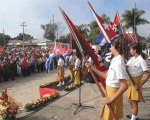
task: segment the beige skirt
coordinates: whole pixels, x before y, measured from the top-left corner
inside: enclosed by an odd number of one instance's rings
[[[140,101],[141,98],[138,91],[136,89],[131,80],[129,78],[129,83],[128,88],[126,92],[126,96],[127,94],[128,99],[133,100]],[[135,81],[136,85],[139,85],[141,81],[142,77],[133,77],[134,81]],[[140,92],[143,92],[141,90],[140,88]]]
[[[74,70],[73,72],[74,66],[75,65],[70,65],[69,67],[71,75],[71,80],[75,81],[73,80],[75,80],[74,75]]]
[[[80,71],[78,70],[77,69],[74,73],[75,81],[74,79],[74,84],[79,84],[80,82]]]
[[[64,71],[64,67],[59,67],[58,70],[58,76],[64,77],[65,72]]]
[[[119,119],[122,118],[123,118],[123,95],[122,95],[119,97],[113,102],[111,104],[112,107],[114,112]],[[104,105],[104,106],[101,113],[100,118],[103,120],[115,120],[112,114],[107,105]],[[119,88],[115,88],[108,86],[106,86],[106,96],[109,97],[110,97],[114,96],[118,89]]]

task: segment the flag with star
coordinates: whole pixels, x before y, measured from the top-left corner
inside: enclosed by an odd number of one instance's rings
[[[116,34],[112,28],[112,26],[104,21],[95,11],[92,6],[89,2],[88,0],[88,2],[90,9],[92,12],[95,18],[100,30],[104,36],[106,41],[110,43],[111,41],[112,40],[119,35],[117,34]]]
[[[117,10],[114,20],[113,25],[113,29],[117,34],[122,35],[125,37],[124,33],[121,22],[119,15],[119,12]]]

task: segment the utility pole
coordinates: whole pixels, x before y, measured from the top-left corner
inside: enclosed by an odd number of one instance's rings
[[[26,26],[24,21],[20,26],[24,27],[23,28],[23,51],[24,49],[24,37],[25,39],[24,34],[24,29],[27,25]]]
[[[5,32],[3,28],[3,37],[4,47],[6,47],[5,35]]]
[[[136,4],[135,2],[134,12],[134,35],[136,38],[136,23],[135,22],[136,22],[135,18],[136,20]]]
[[[52,18],[53,29],[54,39],[54,46],[56,42],[55,31],[55,22],[54,15],[52,15],[53,20]]]

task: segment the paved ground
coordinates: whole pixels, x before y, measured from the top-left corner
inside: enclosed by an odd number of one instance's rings
[[[103,108],[103,101],[101,96],[95,84],[85,83],[81,88],[81,99],[82,105],[85,105],[95,107],[86,109],[82,107],[78,109],[77,114],[73,115],[77,107],[71,104],[74,103],[79,103],[79,89],[77,89],[73,91],[68,93],[64,91],[60,93],[61,97],[53,102],[48,104],[39,110],[34,112],[31,112],[27,113],[24,111],[19,115],[16,117],[20,120],[99,120],[99,111],[100,113],[102,106]],[[50,71],[52,72],[48,74],[43,72],[44,73],[37,73],[25,78],[24,77],[18,78],[14,81],[8,81],[10,82],[0,84],[0,88],[2,89],[2,86],[7,85],[9,93],[18,101],[22,103],[24,105],[23,106],[27,103],[38,98],[39,98],[39,86],[43,83],[55,80],[57,73],[56,71]],[[140,103],[139,106],[139,117],[143,120],[150,120],[150,82],[149,80],[145,86],[144,86],[143,90],[143,94],[146,101],[146,103]],[[127,99],[124,95],[124,97],[125,115],[130,114],[130,110],[129,105],[127,101]],[[124,120],[129,120],[125,118],[124,118]],[[65,72],[68,74],[68,71]]]

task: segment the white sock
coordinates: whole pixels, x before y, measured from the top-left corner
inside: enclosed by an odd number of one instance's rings
[[[132,114],[131,120],[136,120],[137,116],[136,116]]]

